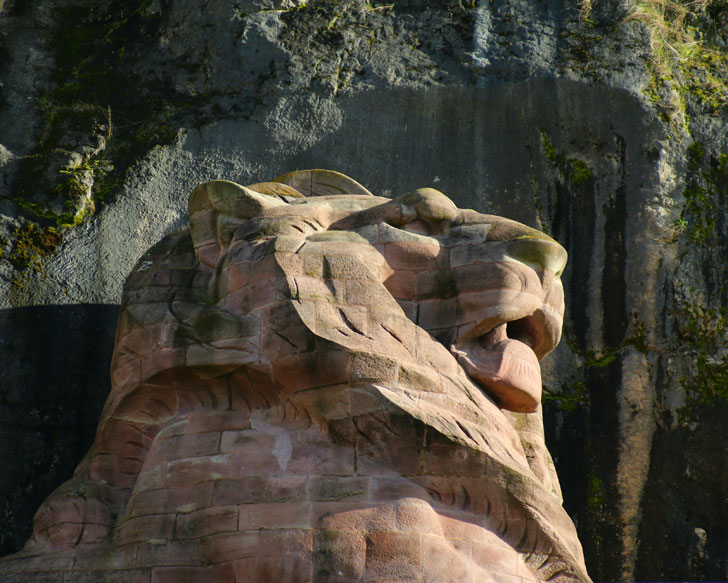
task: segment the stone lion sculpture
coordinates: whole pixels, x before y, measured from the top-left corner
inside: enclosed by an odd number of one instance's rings
[[[211,181],[195,188],[189,202],[190,225],[164,238],[141,258],[125,285],[112,365],[112,389],[102,414],[94,444],[70,480],[51,495],[36,513],[33,536],[22,552],[0,561],[0,573],[16,581],[232,582],[386,582],[589,581],[576,531],[562,507],[557,479],[542,437],[539,360],[559,342],[564,306],[560,275],[567,259],[564,249],[544,234],[513,221],[457,208],[444,194],[426,187],[393,199],[374,196],[353,180],[329,170],[299,171],[246,187],[227,181]]]

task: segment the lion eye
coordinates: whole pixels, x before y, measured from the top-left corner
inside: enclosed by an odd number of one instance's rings
[[[417,218],[406,223],[399,228],[409,232],[431,237],[443,236],[449,226],[449,221],[435,221],[419,218]]]
[[[427,235],[432,231],[430,225],[424,221],[420,219],[416,219],[407,223],[401,228],[404,230],[420,234]]]

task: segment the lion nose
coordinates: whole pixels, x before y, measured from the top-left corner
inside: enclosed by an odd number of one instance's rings
[[[563,273],[567,260],[567,252],[561,245],[544,235],[544,238],[538,237],[524,237],[507,242],[507,254],[514,259],[539,270],[549,270],[554,272],[557,277]]]

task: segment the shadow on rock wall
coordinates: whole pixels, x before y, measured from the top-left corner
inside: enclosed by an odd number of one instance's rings
[[[0,368],[3,372],[0,382],[0,425],[3,435],[0,445],[0,458],[3,462],[0,477],[0,556],[18,550],[30,536],[32,529],[32,518],[42,501],[60,484],[70,478],[74,469],[92,442],[100,413],[110,387],[108,374],[119,307],[111,305],[72,305],[27,307],[0,311]]]
[[[640,533],[642,542],[636,573],[637,580],[656,579],[666,581],[692,580],[707,581],[724,581],[728,579],[728,532],[725,527],[728,522],[728,498],[717,499],[711,493],[728,491],[728,440],[724,433],[717,433],[714,428],[724,426],[728,411],[728,405],[702,406],[696,413],[697,422],[670,432],[661,430],[656,433],[651,466],[644,506],[644,518]]]

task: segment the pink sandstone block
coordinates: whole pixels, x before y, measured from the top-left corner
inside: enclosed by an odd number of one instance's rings
[[[440,517],[427,502],[414,498],[400,500],[395,507],[395,525],[397,530],[405,532],[431,533],[442,537],[443,532]]]
[[[392,309],[396,305],[392,295],[383,285],[374,287],[366,282],[358,280],[347,280],[344,299],[346,305],[374,307],[387,308]]]
[[[523,579],[529,581],[538,581],[538,576],[535,570],[528,566],[525,561],[524,557],[519,555],[518,561],[517,574],[519,576]]]
[[[501,573],[495,571],[490,573],[490,575],[494,583],[526,583],[525,579],[521,577],[509,574]]]
[[[434,371],[426,367],[408,363],[403,363],[399,369],[398,382],[402,385],[420,391],[439,393],[443,393],[442,381],[440,376],[437,371]]]
[[[150,453],[156,457],[153,459],[161,459],[174,460],[183,458],[212,455],[219,453],[219,444],[221,435],[218,431],[211,432],[171,436],[155,441]]]
[[[281,466],[281,461],[285,462],[287,456],[280,459],[271,452],[256,451],[252,448],[242,448],[231,455],[231,466],[229,470],[229,477],[233,479],[245,478],[248,477],[253,478],[261,475],[280,474],[284,473],[285,468]]]
[[[151,569],[124,569],[120,570],[103,570],[73,573],[73,578],[72,583],[149,583],[151,575]],[[68,583],[68,574],[65,580]]]
[[[313,583],[312,573],[313,567],[309,553],[303,553],[287,552],[282,554],[267,554],[258,558],[256,573],[257,577],[256,581],[284,581],[287,583]]]
[[[489,542],[472,541],[472,558],[475,564],[479,565],[486,569],[505,574],[513,574],[517,573],[518,565],[518,553],[514,550],[510,549],[506,549],[501,545]]]
[[[137,424],[115,419],[110,419],[107,423],[104,432],[99,435],[98,448],[101,452],[112,452],[125,457],[135,457],[142,458],[146,456],[147,451],[151,444],[152,440],[150,436],[144,431],[144,426]]]
[[[352,246],[352,255],[327,254],[324,262],[322,274],[323,278],[344,279],[344,280],[359,279],[369,281],[378,281],[378,270],[373,266],[370,267],[364,259],[359,256],[359,249]],[[346,248],[338,248],[337,253],[346,253]]]
[[[176,417],[166,422],[164,426],[154,437],[153,443],[156,443],[158,447],[162,440],[175,436],[183,435],[186,431],[189,423],[190,413],[181,413]]]
[[[292,446],[291,459],[287,465],[287,471],[297,474],[313,474],[341,476],[350,476],[355,474],[355,453],[352,448],[334,447],[321,444],[310,444],[306,443]]]
[[[285,274],[294,275],[302,275],[306,273],[305,268],[304,257],[300,254],[293,252],[298,249],[291,249],[291,251],[281,250],[276,254],[276,259],[279,267]],[[297,241],[294,245],[299,245]]]
[[[152,539],[169,539],[173,538],[175,531],[175,516],[172,514],[158,514],[156,515],[147,515],[129,519],[122,524],[119,530],[119,542],[124,544],[144,541],[148,541]]]
[[[399,470],[401,474],[408,475],[417,473],[420,468],[419,452],[420,448],[416,433],[415,425],[413,420],[404,416],[396,416],[382,413],[359,415],[354,420],[356,429],[365,438],[359,445],[364,454],[367,447],[376,447],[381,448],[386,456],[385,463],[395,465]]]
[[[445,443],[439,442],[429,443],[427,448],[422,453],[423,469],[425,474],[440,475],[454,472],[456,475],[466,477],[483,477],[485,470],[485,462],[484,455],[480,456],[475,452],[471,455],[462,455],[453,457],[449,448]]]
[[[131,498],[129,504],[130,510],[129,517],[163,513],[186,513],[210,506],[215,482],[207,482],[184,488],[151,490],[136,492]]]
[[[266,452],[273,449],[276,438],[272,435],[256,429],[241,429],[224,431],[220,443],[220,451],[226,453],[243,451],[247,453]]]
[[[207,508],[185,514],[176,515],[176,524],[174,532],[177,539],[192,539],[223,532],[228,532],[237,530],[238,520],[238,511],[236,506],[220,506],[222,507]]]
[[[353,530],[365,532],[378,531],[396,531],[394,514],[395,510],[393,504],[384,504],[372,507],[366,502],[344,501],[317,502],[312,504],[311,519],[311,524],[326,530]]]
[[[87,504],[83,496],[74,495],[59,499],[51,506],[41,508],[37,514],[39,524],[43,524],[49,527],[59,523],[71,523],[110,524],[111,519],[108,507],[103,500],[96,497],[90,498]]]
[[[33,573],[33,583],[63,583],[63,579],[64,575],[63,572],[47,572],[37,571]],[[26,583],[28,580],[28,575],[24,573],[9,573],[4,576],[4,583]]]
[[[418,332],[416,342],[416,358],[418,363],[422,365],[429,365],[435,367],[440,373],[455,375],[462,374],[462,371],[455,360],[451,358],[451,355],[448,349],[438,342],[433,342],[432,338],[428,335]]]
[[[450,541],[442,536],[423,534],[420,539],[422,547],[422,564],[425,580],[434,581],[441,583],[474,583],[471,562],[469,541]],[[482,580],[478,577],[477,581]]]
[[[275,529],[275,530],[260,530],[260,552],[258,556],[257,571],[258,581],[262,582],[273,581],[284,581],[294,583],[312,583],[313,579],[311,558],[314,551],[314,531],[307,529]]]
[[[166,484],[168,488],[189,487],[199,483],[222,479],[229,477],[232,456],[228,454],[217,454],[212,456],[205,456],[175,460],[168,463],[166,470]]]
[[[280,357],[273,362],[273,376],[275,383],[286,388],[287,393],[293,393],[301,389],[306,389],[314,387],[338,384],[348,381],[350,377],[350,355],[343,351],[337,350],[330,352],[310,352]]]
[[[138,543],[136,566],[145,568],[150,567],[203,567],[209,564],[202,555],[200,540],[153,540],[148,542]]]
[[[85,522],[80,524],[68,523],[55,525],[48,528],[49,534],[51,539],[71,540],[76,544],[87,544],[96,543],[107,538],[110,529],[108,525]]]
[[[511,547],[480,523],[484,521],[478,517],[466,512],[458,513],[446,513],[440,510],[439,514],[440,526],[444,536],[447,540],[454,541],[480,542],[498,546],[510,551]]]
[[[73,555],[69,554],[66,549],[60,549],[53,551],[32,544],[32,552],[27,547],[18,554],[3,558],[4,566],[3,576],[7,571],[8,575],[15,574],[21,574],[27,581],[28,573],[66,571],[72,568],[74,563],[74,559]]]
[[[220,411],[213,411],[206,410],[193,413],[188,416],[189,422],[186,432],[192,434],[209,432],[248,429],[250,426],[249,420],[250,416],[249,411],[230,410]]]
[[[303,476],[256,476],[225,480],[219,480],[214,483],[213,505],[231,505],[294,501],[305,499],[307,478]]]
[[[227,269],[226,287],[221,291],[223,295],[237,290],[250,283],[251,268],[253,264],[248,260],[241,260],[230,264],[230,265]]]
[[[122,543],[110,548],[108,545],[91,545],[81,548],[83,552],[83,558],[77,556],[74,562],[74,570],[79,572],[90,571],[110,571],[119,570],[126,573],[135,566],[138,547],[137,543],[126,544]]]
[[[381,475],[372,479],[371,488],[371,496],[372,500],[383,501],[396,500],[409,497],[426,500],[431,499],[425,488],[403,477],[390,477],[386,475]]]
[[[146,424],[163,422],[173,418],[178,413],[178,393],[168,387],[163,387],[146,383],[139,386],[134,392],[129,394],[119,405],[115,412],[116,417],[127,421]]]
[[[122,487],[129,487],[135,480],[142,468],[143,464],[143,458],[122,457],[119,460],[119,473],[122,479],[118,485]],[[128,480],[123,478],[127,476]]]
[[[161,462],[156,465],[147,466],[140,472],[134,485],[136,491],[154,490],[155,489],[163,488],[165,484],[165,476],[166,464]]]
[[[524,281],[519,275],[519,272],[509,268],[507,263],[491,261],[457,267],[454,271],[454,277],[458,283],[458,290],[460,293],[475,292],[480,292],[484,290],[504,288],[515,289],[520,289]]]
[[[209,567],[180,567],[156,568],[152,569],[151,583],[236,583],[235,571],[232,563],[225,563]]]
[[[434,242],[399,241],[384,244],[384,255],[389,265],[396,270],[413,270],[417,271],[431,269],[435,266],[439,265],[443,265],[447,255],[447,251]]]
[[[360,386],[352,386],[347,389],[350,406],[349,411],[352,416],[356,416],[380,411],[385,407],[385,403],[382,397],[377,390],[368,383],[356,383]]]
[[[413,296],[420,300],[436,298],[448,298],[456,296],[461,282],[457,281],[457,288],[455,279],[449,271],[431,267],[425,270],[413,272],[413,285],[415,292]]]
[[[261,530],[252,530],[254,531],[230,532],[213,534],[200,539],[199,551],[204,558],[206,564],[215,564],[253,556],[265,547],[261,544],[260,538],[261,534]]]
[[[397,303],[399,307],[407,318],[412,321],[416,321],[418,319],[419,307],[419,303],[415,301],[411,301],[403,299],[397,299]]]
[[[420,539],[420,535],[416,533],[409,533],[377,531],[366,534],[366,567],[367,581],[381,583],[396,581],[418,582],[423,581],[422,561],[422,551]]]
[[[461,317],[460,310],[457,299],[441,299],[436,299],[419,301],[419,312],[418,323],[426,329],[447,329]]]
[[[314,542],[316,531],[312,529],[287,529],[263,529],[259,531],[261,554],[274,554],[279,553],[281,548],[286,552],[309,554],[313,552],[314,548]]]
[[[358,530],[331,530],[326,529],[318,531],[315,539],[314,562],[313,568],[316,580],[322,580],[336,582],[362,581],[365,574],[366,556],[366,540],[363,532]]]
[[[157,374],[163,371],[183,368],[185,364],[185,353],[183,349],[179,347],[158,346],[144,353],[141,358],[141,376],[142,380],[152,379]]]
[[[383,282],[388,291],[395,297],[406,300],[413,300],[417,297],[416,288],[418,278],[417,271],[413,270],[403,270],[395,272]]]
[[[284,502],[243,504],[238,507],[238,530],[253,530],[259,528],[268,529],[303,528],[311,526],[311,502],[296,501],[294,502]]]
[[[236,583],[245,582],[243,581],[255,582],[259,581],[258,574],[258,556],[253,556],[234,560],[233,565]]]
[[[398,377],[400,362],[395,359],[371,355],[364,353],[354,353],[352,361],[352,380],[357,381],[390,382],[396,382]]]
[[[199,258],[201,264],[211,266],[216,264],[220,249],[216,242],[213,242],[197,248],[196,251]]]
[[[315,415],[331,419],[342,418],[348,417],[351,411],[351,407],[350,403],[351,397],[350,387],[345,383],[340,385],[332,385],[298,392],[294,395],[295,403]]]
[[[130,354],[114,368],[111,377],[112,384],[116,387],[137,386],[141,381],[141,357],[135,354],[133,355]]]
[[[370,477],[348,476],[313,476],[308,479],[307,495],[308,499],[317,501],[334,500],[357,500],[369,498],[370,482]]]

